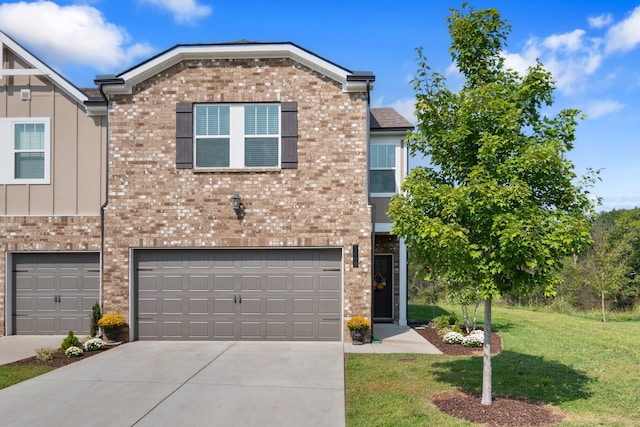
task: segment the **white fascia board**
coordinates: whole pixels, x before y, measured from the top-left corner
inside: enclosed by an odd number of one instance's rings
[[[22,70],[8,70],[0,69],[0,75],[25,75],[21,73],[29,75],[44,75],[65,92],[79,103],[83,105],[88,98],[85,94],[76,87],[21,46],[0,30],[0,53],[5,46],[34,68]],[[1,62],[0,67],[4,65]]]
[[[309,68],[342,84],[343,92],[366,91],[366,82],[356,81],[347,83],[347,77],[351,72],[306,51],[292,44],[285,43],[281,44],[245,44],[178,46],[134,68],[119,75],[125,82],[121,85],[104,85],[105,92],[109,94],[130,94],[133,86],[185,60],[212,59],[254,59],[277,58],[289,58]]]

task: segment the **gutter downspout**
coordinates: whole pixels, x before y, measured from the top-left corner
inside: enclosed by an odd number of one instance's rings
[[[370,208],[370,220],[371,226],[370,245],[371,249],[370,270],[370,280],[371,310],[370,314],[371,324],[371,339],[373,343],[374,335],[373,308],[373,267],[375,251],[375,207],[372,203],[370,195],[370,179],[369,175],[370,161],[369,157],[370,149],[370,137],[371,131],[370,126],[370,100],[371,102],[370,92],[372,89],[372,84],[375,80],[375,76],[371,73],[367,72],[357,72],[347,77],[347,80],[358,81],[363,81],[366,86],[366,105],[367,109],[366,114],[366,179],[367,203]]]
[[[105,162],[105,187],[104,202],[100,208],[100,231],[101,235],[100,272],[101,309],[104,309],[102,302],[104,257],[105,247],[105,210],[109,203],[109,161],[110,139],[109,112],[109,100],[105,93],[103,88],[105,84],[122,84],[124,80],[113,76],[97,76],[94,82],[98,85],[100,93],[106,104],[106,121]]]
[[[370,110],[370,99],[371,81],[367,79],[366,84],[367,105],[366,124],[367,133],[366,142],[367,155],[366,158],[366,174],[367,202],[371,209],[371,248],[370,271],[370,280],[369,280],[371,296],[371,341],[374,342],[374,312],[373,301],[374,291],[373,286],[374,268],[375,246],[375,214],[376,208],[373,203],[372,205],[370,187],[370,155],[369,155],[371,148]]]

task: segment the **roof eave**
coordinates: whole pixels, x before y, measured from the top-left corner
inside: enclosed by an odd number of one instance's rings
[[[131,94],[133,86],[185,60],[226,59],[251,59],[286,58],[291,59],[311,69],[340,83],[344,92],[360,92],[365,90],[375,78],[372,73],[368,73],[369,80],[358,79],[359,74],[350,71],[318,56],[292,43],[281,43],[212,44],[206,45],[178,45],[114,77],[122,79],[121,83],[115,80],[103,83],[104,93],[113,94]],[[356,78],[352,78],[355,74]]]

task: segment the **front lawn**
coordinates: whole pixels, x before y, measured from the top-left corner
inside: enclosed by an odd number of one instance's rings
[[[53,368],[46,366],[0,366],[0,389],[2,389],[34,377],[45,373],[51,371]]]
[[[638,338],[640,322],[636,321],[601,323],[588,318],[545,312],[493,306],[493,330],[502,335],[504,351],[493,358],[493,394],[531,399],[558,407],[567,416],[560,426],[623,426],[640,425],[640,349]],[[345,354],[347,422],[349,427],[362,426],[467,426],[474,425],[439,412],[431,402],[434,395],[444,391],[460,390],[480,394],[482,379],[482,357],[454,357],[434,355],[411,355]],[[409,309],[410,319],[429,321],[433,312],[431,307],[414,306]],[[444,307],[460,312],[458,307]],[[435,315],[441,314],[439,306]]]

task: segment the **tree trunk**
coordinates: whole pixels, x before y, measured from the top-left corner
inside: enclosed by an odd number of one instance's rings
[[[484,306],[484,333],[483,356],[483,372],[482,395],[481,403],[488,406],[492,404],[492,379],[491,356],[491,298],[486,298]]]
[[[479,308],[480,301],[478,299],[475,303],[474,313],[473,322],[473,329],[474,331],[477,327],[477,316]]]
[[[603,287],[601,290],[601,302],[602,318],[602,322],[604,323],[606,322],[606,318],[605,299],[605,291]]]

